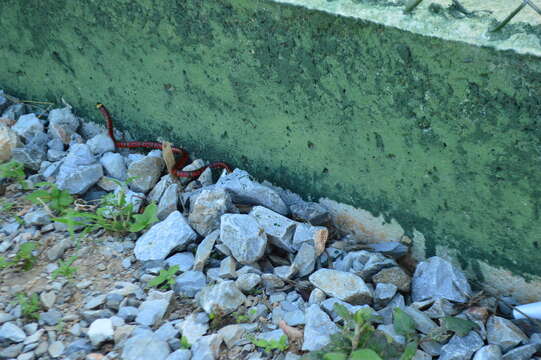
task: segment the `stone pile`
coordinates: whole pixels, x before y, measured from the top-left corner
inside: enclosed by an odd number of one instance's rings
[[[48,181],[86,201],[94,201],[109,193],[118,193],[121,185],[136,209],[153,201],[158,205],[158,222],[142,233],[120,237],[97,232],[77,247],[62,224],[55,222],[42,207],[32,206],[19,223],[10,214],[0,217],[0,256],[12,258],[22,243],[33,240],[45,243],[38,270],[32,275],[39,281],[40,317],[34,321],[23,318],[21,304],[13,302],[16,291],[30,291],[32,284],[21,284],[11,288],[0,285],[0,359],[121,359],[125,360],[222,359],[298,359],[301,354],[323,348],[339,330],[341,318],[334,310],[334,304],[340,303],[353,312],[369,306],[382,318],[377,328],[401,344],[407,341],[393,329],[393,308],[401,308],[412,318],[419,334],[429,334],[445,316],[455,316],[475,321],[480,327],[463,337],[455,335],[441,343],[430,341],[421,343],[414,360],[503,359],[514,360],[535,358],[541,349],[541,330],[510,320],[503,304],[490,297],[468,304],[474,294],[463,272],[450,262],[440,257],[432,257],[418,264],[413,273],[400,266],[400,260],[408,256],[408,245],[397,242],[373,245],[369,250],[348,250],[349,240],[329,236],[335,233],[329,211],[318,203],[305,201],[288,191],[255,180],[244,170],[236,169],[231,173],[224,173],[214,182],[209,169],[192,182],[167,176],[160,151],[155,150],[145,154],[116,150],[104,128],[78,118],[69,107],[28,114],[26,105],[8,102],[0,93],[0,149],[4,160],[11,158],[24,164],[30,175],[27,180],[32,183]],[[94,262],[99,276],[77,272],[76,282],[56,279],[50,275],[57,267],[56,261],[73,254]],[[288,352],[265,353],[249,339],[279,340],[283,335],[283,322],[304,334],[303,341]],[[151,289],[146,285],[163,270],[179,266],[170,290]],[[119,262],[121,271],[107,273],[107,262]],[[196,160],[187,170],[200,167],[205,161]],[[16,198],[21,190],[12,184],[12,196]],[[126,185],[117,184],[129,178],[135,179]],[[86,255],[97,246],[93,256]]]

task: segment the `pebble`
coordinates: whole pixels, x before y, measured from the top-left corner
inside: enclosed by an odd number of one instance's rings
[[[183,336],[187,339],[188,343],[193,344],[201,337],[206,334],[209,328],[209,318],[207,314],[203,312],[193,313],[187,316],[184,321],[180,324],[179,328],[181,331]]]
[[[206,276],[200,271],[187,271],[180,275],[175,278],[175,284],[173,287],[175,293],[182,296],[193,297],[202,289],[206,286],[207,282]]]
[[[196,298],[197,304],[209,314],[213,313],[218,314],[226,315],[231,313],[238,309],[238,308],[246,299],[245,295],[236,287],[234,282],[230,280],[227,280],[220,283],[206,287],[197,294]]]
[[[261,280],[261,279],[260,275],[252,273],[246,273],[244,274],[240,274],[237,279],[235,283],[238,288],[242,291],[245,292],[249,292],[253,290],[256,286],[260,284]]]
[[[58,324],[62,317],[62,313],[59,311],[55,309],[51,309],[50,311],[44,312],[40,314],[40,322],[42,322],[46,324],[46,325],[53,326],[57,324]]]
[[[103,167],[105,174],[106,175],[121,181],[127,180],[127,169],[124,157],[117,153],[107,152],[100,158],[100,162]]]
[[[200,338],[193,344],[191,349],[192,353],[192,360],[213,360],[218,358],[219,354],[220,346],[222,342],[222,337],[217,334],[212,334]]]
[[[327,269],[321,269],[311,274],[309,279],[312,284],[323,291],[328,295],[352,304],[357,305],[367,304],[371,302],[372,298],[372,291],[360,277],[351,273],[342,271]]]
[[[411,277],[403,270],[399,267],[392,267],[388,268],[385,268],[381,270],[372,277],[372,281],[376,284],[383,283],[392,284],[396,286],[400,291],[408,293],[410,290],[411,281]]]
[[[168,356],[166,360],[190,360],[192,356],[192,354],[190,350],[186,349],[180,349],[175,351]]]
[[[25,341],[26,335],[24,331],[14,324],[10,322],[5,322],[0,328],[0,342],[7,341],[15,343],[19,343]]]
[[[65,351],[65,347],[61,341],[56,341],[49,345],[48,351],[49,355],[53,358],[57,358],[61,356],[64,352]]]
[[[166,360],[170,352],[169,345],[164,341],[160,339],[154,334],[150,333],[145,335],[130,337],[124,344],[121,356],[121,360],[141,360],[145,359],[160,360]]]
[[[221,218],[220,235],[220,239],[230,250],[234,258],[241,264],[250,264],[260,259],[264,254],[267,243],[267,237],[263,228],[252,216],[240,214],[224,214]]]
[[[88,330],[87,334],[93,346],[98,347],[104,342],[108,341],[113,339],[114,332],[113,329],[113,325],[111,319],[98,319],[93,321]]]
[[[89,147],[93,154],[102,156],[102,154],[116,150],[115,149],[115,145],[113,141],[109,136],[109,135],[105,133],[100,134],[96,135],[87,141]]]

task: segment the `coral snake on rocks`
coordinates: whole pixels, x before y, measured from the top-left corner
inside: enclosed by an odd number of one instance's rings
[[[180,154],[180,157],[171,171],[172,174],[178,177],[191,178],[199,177],[207,168],[220,168],[224,169],[228,172],[232,172],[230,166],[224,162],[214,162],[193,171],[184,171],[181,169],[189,163],[189,153],[184,149],[176,147],[171,147],[174,154]],[[109,137],[113,140],[116,148],[146,148],[162,150],[162,143],[145,141],[117,141],[115,138],[112,118],[106,107],[99,102],[96,106],[105,119]]]

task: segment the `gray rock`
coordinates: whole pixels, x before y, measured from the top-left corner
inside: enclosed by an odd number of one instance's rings
[[[14,324],[10,322],[5,322],[0,328],[0,343],[6,341],[16,343],[22,342],[26,339],[26,335],[23,330],[18,327]]]
[[[110,293],[106,295],[105,300],[105,305],[109,308],[114,310],[118,310],[120,306],[120,305],[124,298],[121,294]]]
[[[317,244],[316,239],[327,239],[328,235],[328,231],[326,227],[320,226],[313,226],[308,224],[302,223],[298,223],[296,227],[293,239],[292,245],[293,249],[298,251],[303,243],[307,243],[313,246],[317,249],[318,245],[323,248],[324,248],[324,243],[322,247],[321,245]]]
[[[153,299],[149,296],[148,300],[144,301],[139,307],[137,316],[135,322],[139,324],[151,327],[157,324],[161,321],[167,310],[170,304],[171,296],[173,291],[169,291],[169,296],[165,296],[162,298],[157,298]]]
[[[72,135],[76,132],[78,128],[80,123],[78,119],[73,114],[70,107],[66,107],[61,109],[55,109],[51,110],[48,116],[49,124],[48,134],[53,138],[57,138],[61,140],[64,144],[69,144]]]
[[[360,251],[349,252],[343,259],[335,261],[335,269],[348,272],[352,272],[366,280],[370,280],[373,275],[385,268],[396,266],[396,261],[387,258],[381,254],[362,250]]]
[[[26,142],[29,142],[32,137],[39,133],[42,133],[44,129],[43,125],[40,120],[35,116],[37,115],[33,114],[28,114],[20,116],[16,123],[10,128]]]
[[[405,309],[405,302],[404,298],[401,294],[397,294],[387,305],[386,307],[378,311],[378,315],[379,315],[383,318],[383,322],[384,324],[388,324],[392,323],[393,317],[393,310],[397,307],[403,310]]]
[[[89,165],[70,166],[65,162],[61,166],[56,181],[56,183],[59,188],[67,191],[71,194],[83,194],[95,184],[96,184],[103,175],[103,170],[101,164],[98,163]]]
[[[190,360],[192,356],[191,351],[187,349],[180,349],[175,351],[168,356],[166,360]]]
[[[65,347],[61,341],[56,341],[49,345],[48,351],[49,355],[53,358],[57,358],[61,356],[64,352],[65,351]]]
[[[209,234],[220,227],[220,217],[227,212],[238,212],[232,203],[230,195],[223,188],[217,187],[210,187],[209,189],[202,189],[199,195],[191,198],[190,211],[188,219],[191,225],[201,236],[205,236]]]
[[[320,204],[312,202],[305,202],[303,201],[290,205],[291,216],[295,219],[301,221],[309,223],[313,225],[322,225],[330,221],[330,215],[328,210]]]
[[[473,358],[473,360],[500,360],[502,359],[502,355],[501,348],[497,345],[488,345],[484,346],[476,352]]]
[[[400,335],[395,331],[394,326],[393,324],[387,324],[389,325],[382,324],[377,327],[377,331],[378,330],[382,332],[388,336],[396,343],[404,345],[406,344],[406,339],[404,336]]]
[[[427,334],[437,327],[438,327],[436,323],[430,319],[430,317],[421,311],[410,306],[403,309],[414,321],[416,326],[416,329],[425,334]]]
[[[372,291],[365,283],[362,278],[351,273],[328,269],[320,269],[311,275],[309,279],[312,284],[323,291],[328,295],[352,304],[357,305],[367,304],[371,302],[372,298]]]
[[[410,292],[411,278],[402,268],[398,267],[391,267],[389,268],[385,268],[381,270],[372,277],[372,281],[376,284],[383,283],[392,284],[398,287],[401,292]]]
[[[162,159],[154,156],[147,156],[140,160],[137,160],[128,165],[128,177],[133,177],[134,179],[129,185],[132,190],[145,193],[152,189],[158,180],[164,167],[164,163]]]
[[[184,171],[194,171],[199,169],[205,166],[205,162],[201,159],[197,159],[183,168],[181,169]],[[186,185],[190,180],[190,178],[181,178],[179,179],[182,185]]]
[[[270,242],[279,247],[289,252],[295,252],[292,245],[293,235],[295,232],[296,224],[295,222],[280,214],[261,206],[256,206],[250,211],[249,215],[254,217],[263,228]]]
[[[218,331],[218,335],[222,337],[225,344],[230,349],[239,343],[243,338],[246,332],[246,328],[241,324],[231,324],[233,325],[228,325],[222,328]]]
[[[390,257],[397,259],[407,254],[408,250],[407,246],[399,242],[395,241],[387,241],[389,242],[376,243],[372,244],[368,244],[372,251],[378,252]]]
[[[170,267],[174,266],[178,266],[180,271],[184,272],[192,269],[192,268],[194,264],[194,256],[192,253],[188,252],[184,252],[182,253],[178,253],[170,257],[165,260],[166,264]]]
[[[504,353],[517,345],[522,342],[526,342],[528,338],[517,326],[510,321],[501,317],[495,316],[491,316],[488,320],[486,325],[487,331],[487,339],[489,344],[499,345]]]
[[[206,277],[201,271],[187,271],[182,274],[176,277],[175,284],[173,288],[176,294],[189,297],[194,297],[199,291],[205,287],[207,282]]]
[[[378,283],[375,289],[374,294],[374,305],[376,309],[382,308],[388,304],[390,300],[394,297],[397,291],[397,287],[393,284],[383,283]]]
[[[338,327],[329,317],[326,313],[322,311],[318,305],[314,304],[307,309],[305,315],[304,342],[302,348],[305,351],[316,351],[321,349],[329,343],[331,335],[340,331]]]
[[[50,223],[51,223],[51,218],[48,212],[44,209],[41,208],[34,211],[29,212],[23,216],[26,225],[35,225],[39,226],[46,225]]]
[[[144,234],[137,240],[134,251],[136,258],[140,261],[159,260],[163,260],[174,250],[181,250],[196,239],[197,235],[191,228],[182,214],[178,211],[174,211],[164,220],[154,225]]]
[[[240,274],[237,279],[235,283],[238,288],[242,291],[245,292],[249,292],[253,290],[256,286],[260,284],[261,280],[261,279],[260,275],[252,273],[246,273],[244,274]]]
[[[187,316],[184,321],[180,322],[179,328],[189,344],[193,344],[208,331],[209,327],[209,318],[207,314],[203,312],[198,313],[193,313]]]
[[[160,180],[159,181],[150,192],[148,196],[149,200],[149,201],[153,201],[157,203],[159,202],[162,196],[165,191],[170,185],[174,183],[169,174],[162,176]]]
[[[107,152],[100,158],[100,162],[105,170],[105,174],[113,178],[123,181],[127,179],[127,169],[124,158],[123,156],[117,153]]]
[[[114,314],[111,310],[107,309],[101,309],[99,310],[87,310],[83,311],[80,313],[83,318],[86,322],[91,323],[96,320],[102,318],[109,318],[113,316],[114,316]]]
[[[157,217],[161,220],[165,219],[168,216],[174,211],[177,210],[178,197],[179,191],[179,185],[175,183],[170,185],[169,185],[163,194],[158,204]]]
[[[443,298],[437,298],[428,310],[425,311],[426,315],[432,318],[441,318],[454,315],[458,313],[457,306],[456,308],[455,304]]]
[[[277,330],[273,330],[260,333],[256,338],[259,339],[267,341],[267,342],[274,341],[279,342],[283,335],[287,337],[281,329],[275,329]],[[286,338],[286,344],[288,344],[288,340]]]
[[[53,308],[54,305],[56,301],[57,297],[56,293],[53,291],[46,292],[44,291],[40,294],[40,298],[41,302],[45,308],[49,310],[49,309]]]
[[[231,279],[236,277],[236,262],[234,258],[230,256],[222,260],[220,264],[220,269],[219,276],[225,279]]]
[[[229,191],[232,195],[232,201],[239,203],[243,203],[255,205],[261,205],[283,215],[287,215],[289,211],[287,206],[276,191],[257,182],[251,179],[250,175],[244,170],[235,169],[232,173],[227,174],[225,173],[221,176],[216,185]]]
[[[320,305],[326,298],[326,294],[321,290],[317,288],[314,288],[310,294],[310,296],[308,302],[310,305],[315,304],[316,304]]]
[[[297,253],[293,262],[292,266],[292,270],[297,273],[299,277],[303,277],[309,275],[314,271],[316,259],[316,253],[315,248],[311,245],[307,243],[303,243]]]
[[[260,259],[264,254],[267,242],[267,237],[263,228],[253,216],[238,214],[224,214],[221,219],[220,234],[220,239],[230,250],[234,258],[241,264],[250,264]]]
[[[153,334],[148,335],[134,336],[132,337],[125,342],[121,356],[121,360],[141,360],[145,359],[160,360],[166,360],[170,352],[169,346],[166,341],[159,339],[159,337]]]
[[[47,146],[49,149],[57,151],[64,152],[64,145],[60,139],[56,138],[55,138],[48,141]]]
[[[450,341],[441,348],[441,353],[440,360],[457,360],[470,359],[475,352],[485,345],[481,337],[475,331],[471,331],[467,336],[461,337],[456,335],[452,337]]]
[[[47,160],[53,162],[59,161],[60,160],[64,158],[67,154],[65,151],[60,151],[52,149],[49,149],[47,152]]]
[[[26,146],[21,148],[14,148],[12,151],[12,159],[23,164],[27,168],[34,170],[39,170],[41,162],[45,159],[45,154],[39,150],[31,147]]]
[[[509,351],[503,355],[503,360],[529,360],[537,351],[536,346],[532,344],[528,344],[516,348]]]
[[[432,358],[432,356],[431,356],[425,352],[421,350],[417,350],[412,360],[431,360]]]
[[[124,307],[120,307],[117,315],[122,318],[127,322],[130,322],[134,320],[137,316],[139,310],[137,308],[130,306],[122,306]]]
[[[412,280],[412,297],[413,301],[420,301],[431,298],[434,299],[441,297],[451,301],[462,303],[468,302],[468,298],[472,293],[470,286],[463,272],[455,267],[449,262],[439,257],[432,257],[420,263],[417,267]]]
[[[243,304],[246,298],[244,294],[236,287],[234,281],[227,280],[212,286],[207,286],[197,294],[196,299],[197,302],[208,314],[212,313],[226,315],[235,311],[242,304]]]
[[[95,136],[88,140],[87,142],[92,152],[97,155],[101,155],[107,152],[111,152],[115,150],[115,145],[112,139],[106,133],[102,133]]]
[[[47,250],[46,254],[49,261],[55,261],[63,256],[64,252],[70,248],[74,246],[73,241],[69,238],[64,238],[58,242],[55,243],[52,247]]]
[[[179,330],[176,328],[174,326],[171,322],[167,322],[162,325],[155,331],[155,335],[159,337],[162,340],[166,341],[177,336],[179,334]]]
[[[102,133],[106,130],[105,126],[89,121],[82,121],[80,127],[78,131],[85,140],[88,140]],[[115,136],[118,136],[119,131],[115,131]]]
[[[193,269],[198,271],[202,271],[209,257],[216,242],[220,235],[220,231],[216,230],[205,237],[198,246],[195,256],[194,262]]]
[[[213,335],[204,336],[200,338],[193,344],[191,349],[192,353],[192,360],[213,360],[218,358],[219,354],[220,346],[222,342],[222,337],[217,334],[211,334]]]
[[[52,326],[56,325],[60,321],[62,317],[62,313],[55,309],[53,309],[46,312],[40,313],[40,322],[42,322],[46,324],[47,325]]]
[[[20,117],[22,115],[23,115],[26,110],[26,107],[24,103],[18,103],[11,105],[3,112],[1,117],[9,119],[14,121]]]
[[[22,352],[23,348],[23,344],[13,344],[15,345],[11,345],[4,348],[0,348],[0,358],[5,359],[11,359],[15,358]]]
[[[92,344],[96,347],[98,347],[104,342],[112,340],[114,334],[113,325],[111,319],[98,319],[91,323],[87,334]]]
[[[285,285],[284,281],[281,278],[274,274],[270,274],[266,273],[261,275],[261,278],[264,289],[271,290],[284,287]]]

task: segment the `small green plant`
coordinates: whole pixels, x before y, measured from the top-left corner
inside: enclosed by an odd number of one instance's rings
[[[67,210],[69,206],[73,203],[74,199],[67,191],[58,189],[58,188],[55,184],[47,182],[42,182],[35,185],[41,189],[37,189],[27,196],[28,200],[35,204],[41,205],[45,205],[49,208],[56,213],[61,214]]]
[[[6,163],[0,165],[0,179],[5,179],[19,183],[24,189],[28,186],[25,181],[24,165],[21,163],[13,160]]]
[[[238,323],[246,323],[250,321],[250,319],[247,315],[236,312],[235,312],[232,314],[237,324]]]
[[[183,336],[182,336],[180,340],[180,345],[181,349],[189,349],[191,348],[191,344],[188,341],[187,337]]]
[[[288,346],[287,341],[287,337],[283,334],[278,341],[273,339],[269,340],[262,339],[258,339],[254,337],[249,338],[252,344],[258,347],[263,349],[266,353],[270,353],[274,350],[277,350],[281,352],[287,350]]]
[[[15,206],[15,203],[13,202],[3,201],[0,205],[0,211],[3,213],[7,213],[11,211]]]
[[[179,265],[175,265],[166,270],[160,270],[160,274],[148,282],[148,286],[153,287],[158,287],[164,289],[168,289],[172,287],[175,283],[175,276],[179,269]]]
[[[22,244],[21,244],[13,260],[8,260],[3,257],[0,257],[0,270],[16,266],[20,266],[24,271],[30,270],[34,265],[37,260],[37,257],[33,255],[33,251],[36,249],[37,245],[35,242],[27,242]]]
[[[37,294],[35,293],[30,296],[23,293],[18,293],[16,297],[18,303],[21,307],[21,311],[23,316],[29,319],[34,319],[39,320],[39,312],[41,308],[39,298]]]
[[[102,198],[98,207],[94,213],[68,209],[63,216],[54,219],[54,220],[68,225],[68,230],[73,237],[77,228],[82,228],[83,235],[101,229],[108,231],[117,233],[138,232],[148,227],[158,221],[157,215],[157,205],[153,202],[147,206],[142,214],[138,214],[133,211],[133,204],[127,200],[125,193],[122,189],[116,194],[111,193]]]
[[[51,276],[53,280],[57,278],[58,276],[62,276],[68,279],[72,279],[77,270],[77,268],[73,266],[72,267],[73,262],[77,259],[77,256],[71,256],[70,258],[64,261],[60,260],[58,264],[58,268],[52,272]]]

